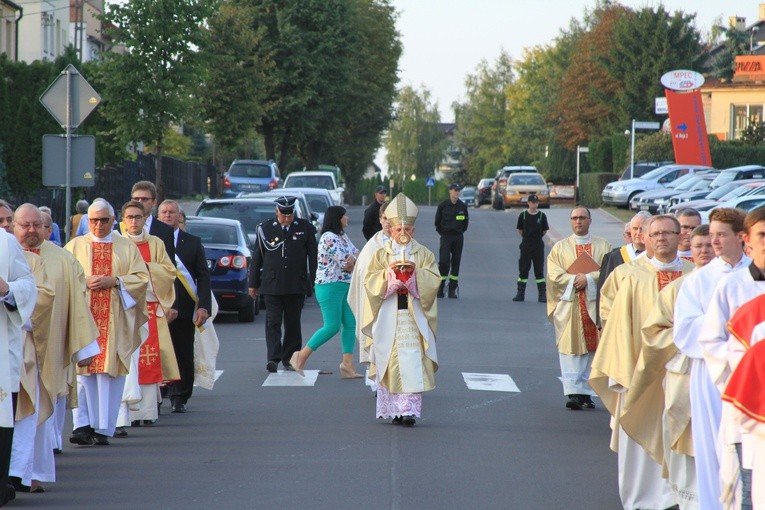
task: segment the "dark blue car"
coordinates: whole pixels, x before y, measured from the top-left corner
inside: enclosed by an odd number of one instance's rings
[[[248,269],[251,263],[251,252],[248,238],[239,220],[223,218],[188,216],[186,226],[186,231],[201,238],[210,272],[212,291],[221,311],[237,312],[239,322],[252,322],[259,311],[248,291]]]

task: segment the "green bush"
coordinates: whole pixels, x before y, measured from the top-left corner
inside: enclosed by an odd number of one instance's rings
[[[621,173],[626,166],[629,160],[629,152],[631,141],[626,137],[621,134],[616,134],[611,136],[612,144],[612,167],[605,171],[610,172]]]
[[[580,175],[579,203],[590,208],[599,208],[602,204],[601,193],[607,183],[618,180],[619,174],[611,173],[588,173]]]
[[[726,142],[712,141],[710,148],[712,163],[715,168],[721,169],[750,164],[765,165],[765,145],[744,145],[737,142]]]
[[[612,141],[611,137],[599,137],[592,140],[589,144],[589,155],[588,159],[590,164],[591,172],[599,173],[602,172],[611,172],[613,167],[613,158]],[[580,173],[589,173],[583,171],[580,164]]]

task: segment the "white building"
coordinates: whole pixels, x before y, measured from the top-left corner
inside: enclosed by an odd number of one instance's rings
[[[17,53],[17,23],[23,15],[23,8],[16,2],[9,0],[0,0],[0,54],[7,54],[10,60],[16,60],[18,56]]]
[[[19,60],[31,63],[36,60],[53,60],[63,53],[69,42],[69,28],[70,6],[69,0],[13,0],[22,7],[24,13],[18,25],[19,35],[18,52]]]
[[[104,0],[70,0],[70,16],[69,43],[78,51],[82,62],[100,60],[102,54],[106,49],[105,42],[102,32],[102,23],[99,18],[104,12]]]

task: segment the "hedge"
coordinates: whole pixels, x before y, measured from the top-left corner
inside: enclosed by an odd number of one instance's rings
[[[580,183],[579,198],[578,202],[582,205],[591,208],[599,208],[602,204],[601,192],[609,182],[615,181],[619,178],[619,174],[611,173],[589,173],[585,174],[580,174]]]

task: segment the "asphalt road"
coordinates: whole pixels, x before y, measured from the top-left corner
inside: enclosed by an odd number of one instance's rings
[[[10,508],[145,509],[213,508],[218,509],[302,508],[311,509],[611,509],[620,508],[616,483],[616,455],[609,450],[609,415],[599,404],[596,410],[566,411],[552,327],[546,320],[544,305],[536,302],[536,288],[527,292],[527,302],[513,304],[519,241],[515,228],[516,211],[499,212],[486,208],[472,211],[460,278],[460,300],[439,299],[437,389],[424,395],[423,416],[411,430],[374,419],[375,399],[362,380],[340,380],[338,366],[341,351],[337,336],[312,355],[307,369],[332,371],[332,375],[319,375],[314,387],[262,387],[267,376],[263,313],[251,324],[238,324],[233,316],[222,316],[215,324],[221,343],[217,368],[224,371],[212,392],[196,388],[187,415],[170,414],[167,400],[156,426],[129,429],[130,436],[105,447],[79,447],[68,444],[57,458],[58,481],[43,494],[21,494]],[[475,391],[467,388],[461,373],[509,374],[521,392]],[[438,240],[432,225],[435,207],[421,207],[415,237],[437,254]],[[321,325],[319,306],[311,298],[302,313],[304,342]],[[350,235],[361,246],[361,207],[350,207]]]

